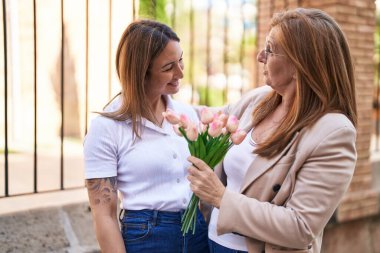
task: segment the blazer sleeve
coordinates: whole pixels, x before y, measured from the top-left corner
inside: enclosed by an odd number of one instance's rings
[[[263,85],[262,86],[250,90],[243,94],[242,98],[237,101],[237,102],[217,107],[209,107],[209,109],[213,111],[215,113],[221,111],[226,114],[233,114],[237,117],[240,118],[240,117],[246,110],[249,105],[255,105],[265,96],[270,92],[273,90],[269,87],[271,86]],[[207,106],[204,105],[193,105],[193,107],[197,114],[200,119],[201,114],[201,110]]]
[[[222,198],[217,225],[217,234],[235,232],[258,240],[285,247],[300,249],[307,247],[317,235],[321,233],[346,191],[353,175],[356,161],[356,151],[355,146],[356,132],[353,127],[341,127],[319,139],[313,150],[307,154],[303,154],[301,149],[296,156],[306,156],[298,171],[290,175],[295,182],[293,192],[284,206],[279,206],[266,202],[262,202],[244,195],[226,190]]]

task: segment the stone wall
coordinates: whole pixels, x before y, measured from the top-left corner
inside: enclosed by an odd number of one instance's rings
[[[326,227],[324,234],[322,246],[322,253],[380,253],[380,217],[378,214],[377,216],[373,216],[359,219],[349,222],[330,224]]]

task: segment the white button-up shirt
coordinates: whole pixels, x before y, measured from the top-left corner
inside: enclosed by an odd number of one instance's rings
[[[171,124],[164,120],[162,128],[143,118],[143,125],[141,139],[132,140],[132,120],[118,121],[102,116],[98,116],[92,121],[84,142],[85,174],[85,179],[112,177],[117,177],[117,186],[122,198],[121,208],[131,210],[151,209],[169,211],[178,211],[186,208],[192,194],[190,190],[187,178],[187,169],[190,165],[186,158],[190,156],[186,140],[175,133]],[[194,110],[191,106],[176,102],[166,95],[167,107],[178,113],[186,114],[191,120],[197,123],[198,119]],[[106,110],[113,111],[120,105],[120,101],[116,100]]]

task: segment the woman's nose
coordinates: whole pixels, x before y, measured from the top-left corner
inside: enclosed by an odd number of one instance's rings
[[[258,53],[257,57],[257,61],[262,63],[266,63],[266,61],[265,50],[263,49]]]
[[[176,73],[175,71],[176,76],[178,79],[182,79],[184,75],[183,76],[183,71],[184,67],[183,67],[182,63],[178,62],[180,63],[176,64]]]

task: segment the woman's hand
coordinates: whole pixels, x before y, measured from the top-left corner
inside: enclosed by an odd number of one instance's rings
[[[224,185],[222,183],[212,169],[204,162],[202,160],[192,156],[188,157],[188,161],[192,163],[188,170],[189,174],[187,177],[191,184],[190,185],[191,189],[194,193],[197,196],[203,201],[207,202],[217,208],[219,208],[225,189]]]

